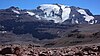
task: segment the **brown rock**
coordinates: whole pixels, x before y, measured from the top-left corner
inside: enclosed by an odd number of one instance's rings
[[[11,47],[7,47],[3,49],[0,51],[0,54],[4,55],[7,54],[13,54],[12,48]]]
[[[14,54],[16,54],[18,56],[22,56],[21,52],[19,47],[15,47],[14,50]]]

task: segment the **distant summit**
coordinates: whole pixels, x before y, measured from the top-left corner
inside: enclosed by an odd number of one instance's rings
[[[11,9],[20,10],[20,8],[18,7],[12,6],[6,9]]]

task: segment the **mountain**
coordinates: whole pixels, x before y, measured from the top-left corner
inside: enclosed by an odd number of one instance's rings
[[[95,19],[92,13],[87,9],[85,9],[77,7],[72,6],[68,6],[57,4],[42,4],[44,5],[39,5],[41,6],[37,7],[37,10],[42,10],[44,14],[40,15],[41,17],[47,20],[54,20],[55,23],[63,23],[76,24],[81,24],[86,23],[90,24],[94,24],[97,23],[93,21],[95,21]]]
[[[59,4],[44,4],[39,6],[38,5],[37,9],[30,10],[24,9],[23,10],[18,8],[19,7],[15,7],[13,6],[9,8],[0,10],[0,17],[1,19],[0,20],[7,19],[21,19],[18,21],[50,21],[55,23],[66,24],[95,24],[100,21],[100,20],[95,19],[95,16],[87,9],[85,9],[73,6],[67,6]]]
[[[91,43],[95,43],[96,41],[92,41],[94,40],[95,38],[94,37],[98,38],[100,29],[100,15],[94,15],[88,10],[90,9],[85,9],[73,6],[67,6],[59,4],[44,4],[39,6],[35,9],[29,10],[25,9],[21,9],[17,7],[12,6],[6,9],[0,9],[0,41],[1,39],[0,44],[4,43],[2,44],[18,43],[23,44],[31,44],[35,43],[40,44],[43,46],[63,46],[62,44],[66,44],[64,46],[69,45],[74,45],[78,43],[79,44],[88,43],[88,41],[92,40]],[[97,41],[98,43],[99,42],[98,40]]]

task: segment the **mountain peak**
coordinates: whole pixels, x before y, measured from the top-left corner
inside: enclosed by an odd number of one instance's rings
[[[20,10],[19,7],[12,6],[7,9],[9,9]]]
[[[60,4],[43,4],[39,6],[38,9],[42,10],[44,14],[43,17],[44,18],[47,20],[54,20],[55,23],[62,23],[66,21],[66,20],[70,20],[71,22],[76,23],[81,21],[82,24],[84,20],[85,24],[86,22],[89,23],[90,23],[90,21],[94,19],[93,15],[92,14],[89,10],[77,7],[73,6],[67,6]],[[74,15],[76,16],[73,16]]]

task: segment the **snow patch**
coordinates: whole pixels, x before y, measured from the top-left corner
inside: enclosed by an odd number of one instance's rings
[[[71,24],[75,24],[75,22],[73,18],[71,22],[73,23]]]
[[[55,18],[51,18],[52,21],[53,19],[55,23],[62,23],[61,18],[57,17],[53,17]]]
[[[56,16],[54,17],[48,17],[43,19],[48,20],[54,20],[55,23],[61,23],[61,18],[60,18]]]
[[[20,12],[16,10],[12,9],[12,11],[18,14],[20,14]]]
[[[95,20],[95,23],[99,22],[97,21],[99,20]]]
[[[63,9],[62,18],[62,22],[63,22],[68,19],[69,19],[70,14],[71,10],[70,8],[61,8]]]
[[[39,8],[45,12],[43,13],[46,13],[48,17],[50,15],[51,11],[54,11],[54,13],[59,13],[59,9],[60,9],[57,5],[49,4],[42,4],[44,5],[40,5],[41,7]]]
[[[40,16],[36,15],[34,16],[40,20],[41,19]]]
[[[93,21],[89,24],[94,24],[96,22]]]
[[[71,16],[75,17],[75,13],[74,15]]]
[[[88,15],[83,9],[79,9],[78,12],[85,15],[85,16],[89,16]]]
[[[85,20],[89,22],[89,21],[94,19],[94,17],[92,16],[84,16]]]
[[[89,21],[94,19],[94,17],[93,16],[89,16],[83,9],[79,9],[78,12],[85,15],[86,16],[82,16],[84,17],[86,21],[88,21],[89,24]]]
[[[32,16],[36,14],[35,13],[27,11],[26,13],[27,13]]]
[[[8,32],[6,31],[0,31],[0,33],[4,33],[3,34]]]
[[[19,15],[16,15],[16,17],[19,17]]]
[[[78,20],[76,20],[74,21],[78,24],[79,23]]]

